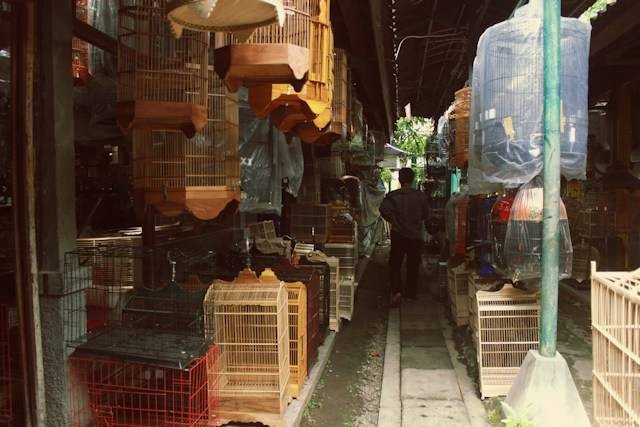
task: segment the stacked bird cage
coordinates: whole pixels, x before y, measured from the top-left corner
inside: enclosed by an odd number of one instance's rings
[[[351,207],[345,204],[334,203],[330,205],[330,216],[328,242],[331,243],[343,243],[350,244],[357,243],[356,238],[357,228],[356,223],[353,217]]]
[[[305,285],[301,282],[284,282],[288,296],[289,350],[289,382],[288,387],[289,395],[294,398],[299,398],[303,386],[307,376],[308,358],[307,304],[307,291]],[[267,283],[277,283],[282,280],[280,276],[275,274],[271,269],[267,269],[260,275],[260,280]]]
[[[71,422],[72,427],[89,425],[121,427],[136,426],[174,426],[195,427],[205,425],[211,420],[215,420],[217,401],[214,393],[208,393],[208,383],[215,379],[219,354],[218,346],[205,344],[201,338],[187,342],[183,339],[177,341],[171,336],[121,330],[119,340],[111,341],[106,346],[90,342],[78,348],[69,359]]]
[[[306,259],[312,263],[323,263],[328,265],[330,273],[329,306],[329,329],[338,333],[341,325],[341,318],[339,308],[339,298],[342,294],[341,290],[342,282],[340,275],[340,260],[336,257],[328,257],[325,253],[318,251],[310,251],[305,254]]]
[[[328,256],[338,258],[339,262],[339,272],[340,288],[338,294],[338,316],[351,321],[353,314],[355,290],[357,286],[356,279],[356,270],[358,259],[357,248],[357,244],[331,243],[324,244],[324,253]]]
[[[232,202],[240,200],[240,164],[238,151],[239,137],[239,111],[237,95],[228,94],[220,80],[210,68],[208,83],[208,116],[203,132],[189,141],[181,132],[160,130],[135,129],[133,133],[133,160],[134,196],[137,218],[143,218],[146,206],[152,206],[165,216],[176,216],[187,210],[199,219],[206,220],[213,219]]]
[[[258,422],[274,426],[284,425],[283,416],[288,400],[289,366],[289,337],[287,291],[282,282],[264,283],[250,270],[244,269],[233,282],[215,281],[204,298],[205,326],[205,336],[220,346],[219,380],[216,387],[210,389],[210,393],[215,393],[220,398],[219,415],[222,424],[232,421],[253,423]]]
[[[466,166],[468,159],[470,115],[471,87],[466,87],[459,90],[455,93],[455,98],[453,115],[455,116],[455,128],[456,126],[455,137],[454,152],[451,157],[454,165],[461,168]]]
[[[87,85],[89,77],[89,44],[86,42],[76,37],[72,37],[72,75],[74,80],[74,84],[79,85]],[[84,23],[88,23],[89,12],[88,7],[88,0],[75,0],[75,17]]]
[[[329,227],[329,205],[321,204],[295,203],[291,207],[291,232],[296,241],[316,244],[327,242]]]
[[[496,277],[482,277],[473,271],[468,274],[468,296],[469,318],[469,323],[473,339],[473,344],[477,352],[478,344],[478,326],[477,322],[478,318],[477,313],[477,300],[476,296],[478,291],[494,291],[501,287],[504,282],[503,279]]]
[[[234,34],[216,33],[214,60],[216,70],[231,91],[236,92],[243,84],[250,88],[257,84],[291,84],[299,93],[309,76],[312,17],[316,0],[283,0],[284,11],[286,15],[284,25],[274,24],[256,29],[244,43]]]
[[[12,370],[12,359],[11,338],[10,334],[12,323],[17,322],[15,318],[16,314],[15,309],[6,304],[0,304],[0,423],[10,425],[14,417],[14,404],[13,400],[14,374]]]
[[[630,272],[607,272],[595,271],[595,262],[592,266],[591,281],[593,348],[593,413],[595,424],[599,426],[630,426],[640,425],[640,403],[637,392],[640,387],[640,269]]]
[[[147,0],[119,0],[118,21],[119,25],[118,42],[118,62],[117,115],[119,125],[126,130],[134,128],[181,131],[190,138],[207,124],[207,95],[209,34],[204,32],[185,31],[180,39],[175,39],[167,22],[165,8],[168,0],[153,1]]]
[[[468,279],[469,273],[464,263],[459,266],[454,268],[450,268],[448,272],[448,290],[452,319],[457,326],[463,326],[469,324],[468,290]]]
[[[501,290],[495,292],[485,291],[477,291],[476,296],[477,303],[476,310],[478,330],[478,338],[477,355],[478,359],[480,392],[482,398],[507,395],[523,361],[529,351],[539,348],[539,331],[540,301],[538,292],[530,292],[517,289],[506,283]]]

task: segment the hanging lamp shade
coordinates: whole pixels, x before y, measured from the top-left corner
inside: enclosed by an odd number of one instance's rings
[[[179,131],[158,131],[143,129],[133,129],[133,167],[136,216],[143,218],[146,206],[154,206],[158,212],[166,216],[176,216],[187,210],[200,220],[209,220],[214,218],[234,200],[240,202],[239,121],[239,107],[237,95],[228,93],[211,66],[209,73],[208,118],[203,132],[190,139]]]
[[[179,130],[190,138],[207,124],[207,96],[209,33],[184,30],[183,36],[179,39],[174,38],[166,21],[164,10],[167,0],[152,1],[146,0],[119,0],[118,58],[117,117],[120,127],[126,131],[136,128],[141,129],[170,131]]]
[[[166,10],[171,27],[176,37],[181,37],[185,28],[196,31],[213,32],[234,32],[239,39],[247,39],[256,28],[274,23],[282,27],[285,19],[285,14],[282,0],[169,0]]]
[[[256,84],[292,84],[296,91],[300,91],[307,80],[309,71],[309,52],[312,43],[311,34],[312,18],[318,14],[320,3],[325,3],[329,0],[282,0],[286,18],[283,26],[274,24],[256,29],[246,41],[233,34],[216,33],[214,63],[217,72],[231,91],[237,91],[243,84],[249,87]]]
[[[318,8],[319,14],[312,17],[309,74],[309,79],[299,94],[291,85],[260,85],[249,88],[249,103],[258,117],[266,117],[270,114],[273,124],[285,133],[292,132],[297,125],[308,122],[309,126],[315,126],[317,135],[331,123],[332,111],[334,68],[333,35],[329,18],[329,2],[319,1]]]

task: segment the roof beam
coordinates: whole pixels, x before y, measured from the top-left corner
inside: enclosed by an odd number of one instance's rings
[[[383,36],[388,30],[388,28],[384,28],[382,16],[383,0],[369,0],[369,4],[371,17],[371,24],[373,32],[376,49],[378,68],[384,108],[386,115],[387,127],[388,135],[392,135],[395,123],[392,105],[390,79],[387,64],[387,50],[386,52]]]

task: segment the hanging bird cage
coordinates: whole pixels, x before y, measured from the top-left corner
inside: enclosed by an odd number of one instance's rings
[[[236,95],[229,94],[220,80],[210,67],[207,124],[203,132],[190,140],[178,131],[153,131],[145,129],[135,129],[133,133],[133,154],[135,198],[136,215],[142,219],[146,206],[153,206],[161,213],[167,216],[176,216],[188,209],[198,219],[207,220],[214,218],[231,202],[240,199],[239,180],[239,156],[238,152],[239,134],[238,100]]]
[[[284,426],[283,414],[288,401],[289,365],[289,338],[287,292],[282,282],[266,283],[258,278],[252,270],[244,269],[233,282],[215,281],[204,298],[205,326],[205,335],[220,347],[219,372],[217,386],[210,389],[219,399],[219,421],[223,424],[233,421],[247,423],[259,422],[272,426]]]
[[[167,6],[167,15],[172,29],[176,37],[181,37],[185,28],[196,31],[213,32],[233,32],[240,38],[246,38],[258,27],[268,25],[275,22],[280,26],[284,24],[285,16],[282,0],[169,0]]]
[[[117,115],[119,125],[125,130],[142,128],[148,130],[181,131],[190,138],[207,124],[207,94],[209,33],[185,31],[180,39],[175,39],[166,21],[165,7],[167,0],[119,0],[119,11]]]
[[[89,78],[89,44],[86,42],[76,37],[72,37],[72,74],[74,81],[74,85],[87,85]],[[75,17],[84,23],[88,23],[88,0],[75,0]]]
[[[305,285],[301,282],[284,282],[288,297],[289,347],[289,367],[290,371],[288,389],[289,395],[294,398],[299,398],[303,386],[307,376],[307,359],[308,355],[307,346],[308,333],[307,332],[307,295]],[[280,283],[279,276],[278,278],[272,269],[265,269],[260,276],[260,280],[266,283]]]
[[[305,122],[309,122],[309,130],[313,131],[312,125],[317,133],[327,127],[331,120],[331,107],[333,96],[333,35],[329,18],[329,3],[323,0],[313,0],[311,3],[314,14],[311,19],[309,50],[309,79],[300,92],[288,84],[266,84],[250,87],[249,94],[249,103],[257,116],[263,118],[270,115],[275,126],[286,133],[293,131],[295,126]],[[313,139],[313,133],[309,135],[303,131],[297,135],[309,141]]]
[[[468,158],[470,115],[471,87],[465,87],[455,92],[454,110],[453,114],[455,118],[455,136],[454,153],[450,157],[453,165],[462,168],[466,167]]]
[[[283,0],[284,11],[286,18],[283,26],[274,24],[256,29],[244,43],[239,37],[232,34],[216,33],[214,59],[217,73],[223,78],[229,90],[236,92],[243,84],[249,87],[256,84],[292,84],[297,92],[301,90],[309,75],[312,18],[319,7],[318,2],[326,4],[329,0]]]

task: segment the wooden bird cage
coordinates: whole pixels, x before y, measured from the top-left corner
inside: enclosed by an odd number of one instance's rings
[[[347,138],[350,116],[349,112],[350,104],[349,94],[350,86],[350,78],[346,51],[336,48],[334,52],[333,77],[333,98],[331,112],[331,122],[323,131],[319,131],[313,126],[313,122],[307,122],[297,125],[294,129],[294,133],[300,136],[304,142],[322,145],[329,145],[336,141]]]
[[[270,115],[273,124],[285,133],[292,132],[307,142],[315,142],[313,135],[320,133],[331,122],[331,110],[333,95],[333,35],[329,18],[329,2],[325,0],[311,0],[311,7],[312,11],[310,33],[309,79],[299,92],[288,84],[263,84],[250,87],[249,94],[249,103],[258,117],[264,118]],[[315,133],[311,136],[304,132],[297,132],[293,129],[298,125],[306,122],[310,125],[304,129]]]
[[[450,268],[448,272],[448,290],[452,319],[457,326],[463,326],[469,323],[468,290],[468,281],[469,271],[467,271],[465,265],[463,264],[454,268]]]
[[[222,424],[233,421],[250,423],[258,422],[275,427],[284,426],[283,414],[288,402],[289,367],[289,332],[287,290],[282,282],[266,283],[260,280],[252,270],[244,269],[233,282],[216,280],[209,289],[204,299],[205,324],[205,336],[220,346],[219,376],[217,386],[209,390],[219,398],[219,417]]]
[[[117,113],[118,123],[124,130],[137,129],[171,131],[181,131],[190,138],[207,125],[208,62],[209,33],[185,31],[180,39],[175,39],[167,22],[165,10],[167,0],[119,0],[119,9]]]
[[[188,140],[180,131],[160,131],[144,129],[133,129],[133,171],[135,194],[135,205],[138,218],[143,218],[146,206],[154,206],[162,215],[175,216],[188,209],[195,217],[204,220],[214,219],[231,201],[240,201],[240,167],[238,146],[239,142],[239,111],[237,96],[226,91],[220,79],[210,70],[208,104],[208,118],[203,132]]]
[[[317,204],[297,203],[291,206],[291,232],[293,236],[298,242],[318,243],[323,243],[327,241],[328,233],[329,209],[329,205],[323,204]]]
[[[468,160],[469,132],[470,120],[469,122],[470,113],[471,87],[466,87],[455,92],[455,96],[453,116],[455,117],[455,137],[454,152],[452,157],[453,165],[459,167],[466,167]]]
[[[538,292],[529,292],[517,289],[506,283],[500,291],[493,292],[477,291],[476,296],[477,303],[478,347],[477,352],[479,371],[480,394],[482,398],[506,395],[510,389],[528,352],[539,348],[539,332],[540,300]]]
[[[484,278],[473,272],[469,272],[468,277],[468,297],[469,319],[469,324],[473,339],[473,344],[477,352],[478,344],[477,306],[477,300],[476,295],[478,291],[494,291],[499,289],[505,281],[497,276]]]
[[[167,16],[175,36],[180,38],[185,28],[196,31],[215,32],[234,32],[240,37],[245,37],[251,34],[256,27],[268,25],[275,22],[282,27],[285,18],[282,0],[170,0],[167,5]]]
[[[229,90],[236,92],[243,84],[249,87],[258,84],[290,84],[299,92],[309,77],[312,17],[317,14],[318,2],[326,3],[328,0],[283,0],[286,19],[283,26],[274,24],[256,29],[246,41],[242,42],[238,37],[231,34],[217,33],[215,39],[214,63],[218,74],[225,82]]]
[[[308,354],[307,349],[307,340],[308,336],[307,327],[307,294],[305,285],[301,282],[284,282],[285,287],[288,295],[289,351],[289,367],[290,371],[288,389],[289,395],[294,398],[299,398],[302,388],[307,377],[307,358]],[[270,269],[265,269],[261,275],[260,280],[266,283],[279,283],[281,279]]]
[[[86,42],[76,37],[72,37],[72,74],[74,81],[74,85],[87,85],[89,82],[89,44]],[[88,0],[75,0],[75,17],[84,23],[88,23],[89,13],[88,4]]]
[[[593,344],[593,416],[596,426],[640,426],[640,400],[637,395],[640,388],[640,269],[630,272],[598,272],[592,262],[591,279],[592,322]]]
[[[340,279],[339,289],[336,293],[337,301],[337,316],[344,319],[351,320],[353,315],[354,306],[355,288],[357,287],[356,278],[356,268],[358,260],[357,249],[357,244],[335,243],[325,243],[323,251],[327,256],[338,258],[339,262],[339,281]]]
[[[306,259],[312,263],[323,263],[329,266],[330,274],[329,305],[329,329],[336,332],[339,332],[341,324],[340,308],[339,307],[342,282],[340,275],[340,260],[336,257],[331,257],[320,251],[310,251],[305,254]]]
[[[351,244],[356,243],[357,225],[353,217],[352,209],[347,204],[340,204],[336,202],[330,205],[330,216],[328,242],[331,243],[340,243]]]

